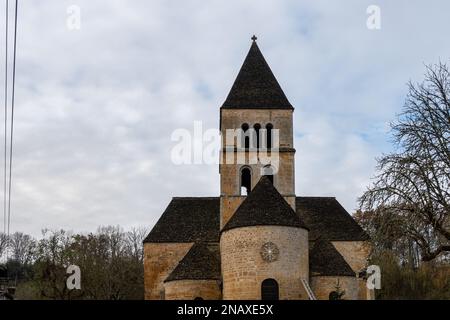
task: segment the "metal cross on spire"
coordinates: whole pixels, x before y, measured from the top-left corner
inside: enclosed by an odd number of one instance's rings
[[[253,39],[253,42],[256,42],[257,38],[256,35],[253,35],[251,38],[252,41]]]

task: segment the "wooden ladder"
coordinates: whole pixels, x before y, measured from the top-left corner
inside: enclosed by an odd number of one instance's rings
[[[310,301],[311,300],[317,300],[317,299],[314,294],[310,286],[309,285],[308,281],[305,280],[307,279],[301,278],[301,280],[302,284],[306,291],[308,295]]]

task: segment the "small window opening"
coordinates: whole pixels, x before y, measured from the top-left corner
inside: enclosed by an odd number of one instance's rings
[[[243,168],[241,171],[241,195],[247,195],[250,193],[251,189],[251,172],[249,168]]]

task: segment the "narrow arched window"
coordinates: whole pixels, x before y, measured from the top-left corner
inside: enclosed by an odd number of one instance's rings
[[[266,279],[262,282],[261,287],[261,299],[264,300],[279,300],[279,287],[277,281],[273,279]]]
[[[245,124],[242,124],[241,128],[243,132],[242,137],[243,135],[243,144],[246,150],[247,148],[248,150],[250,143],[249,135],[248,128],[249,130],[249,125],[247,123],[243,123]]]
[[[260,134],[261,125],[258,123],[256,123],[253,127],[255,132],[256,138],[256,148],[259,149],[260,147],[260,138],[259,134]]]
[[[269,151],[272,147],[272,133],[273,125],[270,123],[269,122],[266,126],[266,138],[267,148]]]
[[[240,194],[243,195],[247,195],[250,193],[251,189],[251,172],[250,168],[246,167],[245,167],[241,170],[240,185]]]

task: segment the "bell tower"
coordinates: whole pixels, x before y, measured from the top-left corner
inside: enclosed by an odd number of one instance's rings
[[[295,151],[293,143],[293,113],[294,109],[288,100],[262,54],[256,42],[257,38],[253,35],[250,49],[231,89],[224,103],[220,109],[220,127],[222,138],[221,162],[219,166],[220,178],[220,199],[221,229],[224,226],[263,175],[267,175],[277,190],[295,211]]]

